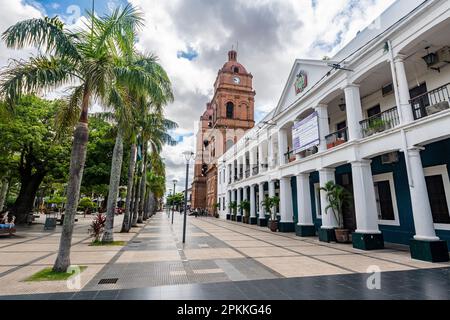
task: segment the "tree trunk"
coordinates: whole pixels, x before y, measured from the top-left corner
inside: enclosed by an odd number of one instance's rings
[[[102,242],[114,242],[114,221],[115,213],[117,205],[117,199],[119,194],[120,180],[122,167],[123,157],[123,138],[122,131],[119,129],[116,139],[113,155],[110,178],[109,193],[106,216],[105,231],[103,235]]]
[[[7,201],[6,197],[8,192],[9,186],[9,181],[6,179],[5,178],[2,182],[2,187],[0,193],[0,212],[2,211],[5,205],[6,199]]]
[[[144,208],[145,202],[145,196],[147,177],[146,178],[147,172],[147,160],[148,158],[147,153],[148,155],[147,148],[147,142],[143,142],[143,159],[141,169],[141,182],[139,190],[139,200],[140,198],[139,206],[139,210],[138,223],[143,223]]]
[[[155,205],[154,200],[154,193],[150,191],[148,202],[148,208],[150,217],[154,215],[154,209]]]
[[[18,196],[15,203],[11,209],[10,214],[16,217],[16,224],[22,224],[27,223],[28,214],[33,211],[34,203],[35,198],[38,190],[46,174],[46,171],[39,171],[30,176],[21,176],[21,188]]]
[[[53,267],[53,272],[66,272],[70,264],[70,254],[72,241],[72,237],[75,220],[80,194],[80,190],[84,168],[86,158],[88,138],[89,134],[87,120],[83,118],[83,114],[87,118],[87,112],[83,112],[82,117],[77,125],[75,130],[72,150],[71,155],[71,160],[67,193],[67,202],[62,233],[61,236],[58,254],[57,258]],[[86,97],[84,103],[88,101]]]
[[[128,181],[126,201],[126,206],[123,223],[121,232],[129,232],[131,225],[131,218],[132,214],[131,207],[133,197],[134,187],[133,189],[134,181],[134,175],[136,163],[137,147],[134,143],[131,147],[131,152],[128,173]]]
[[[147,191],[146,192],[145,202],[144,209],[144,221],[149,219],[150,217],[150,201],[151,193],[150,188],[146,188]]]
[[[142,167],[142,160],[141,162],[138,170],[137,177],[135,187],[134,201],[133,208],[133,212],[132,227],[137,227],[138,219],[139,199],[139,193],[141,177],[139,175],[141,171]]]

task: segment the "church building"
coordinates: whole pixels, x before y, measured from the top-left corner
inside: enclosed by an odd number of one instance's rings
[[[207,103],[206,109],[200,118],[200,122],[196,142],[196,159],[192,189],[192,208],[205,209],[211,214],[222,208],[226,204],[217,202],[217,189],[219,176],[217,169],[217,159],[234,146],[239,139],[244,136],[246,132],[254,127],[254,104],[255,92],[253,88],[253,77],[242,64],[237,61],[237,51],[231,50],[228,54],[228,60],[219,71],[214,86],[214,94],[211,102]]]

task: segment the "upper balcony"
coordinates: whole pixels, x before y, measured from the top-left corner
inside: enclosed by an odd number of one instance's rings
[[[448,83],[443,86],[437,88],[422,94],[410,100],[415,120],[421,119],[423,118],[450,108],[450,103],[449,105],[450,97],[450,83]]]
[[[362,133],[363,138],[371,136],[377,133],[380,133],[385,131],[396,127],[400,125],[400,118],[398,112],[397,107],[395,107],[390,109],[370,117],[367,119],[360,122]]]

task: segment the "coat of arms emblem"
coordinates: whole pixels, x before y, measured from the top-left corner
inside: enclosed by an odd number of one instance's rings
[[[308,79],[307,75],[305,71],[300,71],[296,78],[295,85],[294,83],[296,93],[297,95],[302,92],[304,91],[308,84]]]

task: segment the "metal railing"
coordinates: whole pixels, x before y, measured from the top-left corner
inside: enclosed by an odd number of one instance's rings
[[[374,134],[378,133],[397,127],[400,123],[400,118],[398,112],[397,107],[395,107],[373,116],[367,119],[360,122],[363,137],[368,137]]]
[[[247,169],[245,173],[245,177],[248,178],[250,177],[250,169]]]
[[[258,175],[259,173],[259,166],[256,166],[252,168],[253,175]]]
[[[295,161],[296,159],[295,154],[294,156],[294,151],[289,149],[288,147],[288,152],[284,154],[285,159],[285,163],[289,163]]]
[[[441,87],[434,89],[412,99],[410,101],[411,106],[413,111],[414,119],[417,120],[450,108],[450,83],[447,84]]]
[[[348,129],[347,127],[345,128],[340,130],[325,137],[327,145],[327,149],[330,149],[340,145],[347,142],[348,140]]]

